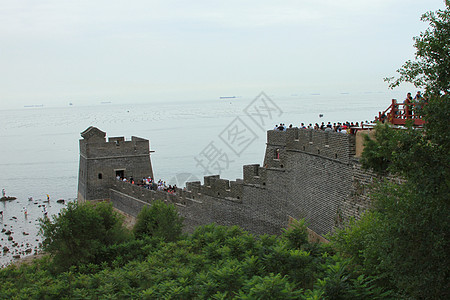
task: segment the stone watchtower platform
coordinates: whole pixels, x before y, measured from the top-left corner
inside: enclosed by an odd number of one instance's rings
[[[95,127],[91,126],[81,133],[82,139],[79,140],[80,153],[79,176],[78,181],[78,194],[77,198],[79,202],[109,200],[110,196],[110,187],[113,186],[117,176],[128,179],[133,178],[136,180],[145,177],[153,177],[152,165],[151,165],[149,140],[133,136],[131,137],[131,141],[126,141],[124,137],[110,137],[106,141],[106,133]]]

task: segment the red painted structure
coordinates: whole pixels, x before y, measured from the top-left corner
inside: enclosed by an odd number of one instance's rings
[[[375,120],[383,122],[388,122],[395,125],[405,125],[407,122],[412,120],[415,126],[421,126],[425,123],[421,115],[418,115],[414,109],[414,104],[412,103],[406,105],[402,103],[398,103],[396,99],[392,99],[391,105],[383,112],[379,112],[379,116]]]

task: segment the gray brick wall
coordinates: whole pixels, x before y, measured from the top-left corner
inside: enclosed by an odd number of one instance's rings
[[[185,230],[191,233],[196,226],[212,223],[223,225],[238,225],[254,234],[279,234],[287,225],[290,217],[306,219],[310,229],[321,235],[331,232],[336,226],[340,226],[351,217],[359,218],[363,211],[370,207],[370,200],[367,195],[368,187],[377,177],[372,173],[362,170],[355,153],[355,139],[353,135],[304,129],[292,128],[285,132],[267,131],[268,140],[263,165],[247,165],[243,167],[243,180],[232,181],[221,179],[218,175],[205,177],[203,186],[200,182],[187,183],[187,191],[178,189],[175,195],[162,192],[148,190],[138,186],[120,182],[114,182],[110,190],[111,200],[115,207],[135,217],[143,205],[150,204],[157,199],[174,204],[185,219]],[[279,158],[275,155],[279,150]]]
[[[132,177],[136,180],[142,179],[144,177],[153,176],[150,154],[149,141],[138,137],[132,137],[130,141],[125,141],[125,137],[110,137],[107,143],[105,136],[107,134],[94,127],[90,127],[81,134],[83,138],[79,141],[80,147],[80,160],[78,184],[78,199],[81,201],[107,199],[109,198],[109,189],[115,181],[116,175],[116,171],[123,170],[124,174],[128,179]]]

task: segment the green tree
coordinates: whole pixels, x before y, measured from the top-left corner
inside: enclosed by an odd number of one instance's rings
[[[371,194],[374,204],[373,209],[364,215],[360,221],[351,223],[349,228],[337,232],[334,238],[335,245],[341,250],[352,256],[354,262],[361,265],[365,273],[376,277],[380,285],[387,286],[408,297],[419,299],[443,299],[449,297],[450,260],[448,255],[450,226],[449,219],[450,169],[450,75],[450,10],[430,12],[423,15],[422,20],[430,21],[430,28],[415,39],[416,61],[407,63],[398,71],[401,75],[390,87],[394,87],[403,82],[410,82],[419,87],[424,87],[430,98],[428,104],[424,106],[421,112],[426,122],[422,131],[409,127],[405,130],[397,130],[387,125],[376,126],[375,140],[367,137],[361,162],[364,166],[384,175],[390,173],[404,180],[396,183],[384,181],[377,184]]]
[[[159,237],[167,241],[174,241],[178,239],[181,234],[183,225],[183,218],[179,216],[175,206],[172,204],[167,205],[163,202],[158,200],[153,202],[151,206],[144,206],[138,215],[134,229],[134,233],[137,238],[142,238],[145,236],[152,236]]]
[[[413,83],[416,87],[425,88],[428,93],[438,95],[442,93],[450,93],[450,11],[450,2],[446,1],[447,9],[434,12],[428,12],[423,15],[421,20],[429,23],[430,28],[420,34],[420,36],[414,38],[416,51],[415,57],[415,61],[408,60],[397,72],[401,75],[396,79],[393,77],[384,79],[390,83],[390,88],[398,87],[402,82],[408,82]]]
[[[289,228],[283,230],[283,237],[286,239],[288,247],[293,248],[300,248],[304,245],[308,244],[308,235],[306,223],[304,219],[300,219],[302,220],[295,220],[290,224]]]
[[[299,299],[301,295],[302,291],[297,289],[288,279],[287,276],[283,276],[278,274],[271,273],[264,277],[256,276],[249,280],[246,284],[242,289],[240,294],[238,295],[237,299]]]
[[[361,221],[353,224],[351,229],[338,233],[335,238],[338,242],[338,247],[342,247],[348,253],[353,255],[357,262],[362,264],[371,275],[380,275],[384,286],[393,283],[392,287],[416,298],[423,299],[427,298],[438,299],[448,297],[449,285],[448,281],[450,261],[448,255],[450,226],[449,222],[450,168],[450,116],[449,95],[432,97],[428,105],[424,107],[425,130],[409,128],[405,130],[397,130],[385,125],[379,125],[376,129],[375,140],[368,140],[364,149],[362,161],[364,167],[373,169],[384,174],[388,172],[404,179],[404,183],[383,182],[377,185],[371,196],[374,201],[374,210],[363,217]],[[353,238],[345,238],[347,233]]]
[[[450,226],[449,220],[450,170],[450,100],[448,95],[439,96],[435,95],[423,109],[425,122],[424,130],[409,128],[405,130],[397,130],[386,125],[377,126],[374,140],[368,140],[363,153],[362,162],[364,167],[370,168],[383,174],[391,173],[405,180],[399,183],[384,181],[377,185],[371,195],[374,202],[373,210],[365,215],[360,222],[353,223],[351,228],[337,233],[335,239],[337,246],[353,256],[356,262],[362,264],[368,274],[378,276],[382,285],[391,287],[411,297],[419,299],[447,299],[450,288],[449,284],[450,262],[448,253]]]
[[[97,262],[100,258],[99,256],[102,251],[103,247],[122,242],[128,239],[130,235],[122,225],[122,218],[112,209],[112,205],[108,203],[99,203],[95,205],[88,203],[81,203],[69,203],[67,207],[61,211],[60,215],[54,216],[50,219],[45,218],[40,220],[41,224],[40,233],[43,238],[43,249],[53,256],[55,265],[60,268],[65,268],[75,265]]]

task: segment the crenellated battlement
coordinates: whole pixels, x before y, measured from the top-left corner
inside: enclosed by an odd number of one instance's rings
[[[245,165],[243,168],[243,175],[244,179],[242,183],[252,185],[256,185],[260,187],[264,187],[266,186],[267,176],[267,169],[263,167],[262,167],[258,164],[255,164],[251,165]]]
[[[343,163],[349,163],[351,159],[355,156],[356,147],[355,135],[350,134],[346,134],[330,131],[324,131],[311,129],[289,128],[285,131],[279,131],[271,130],[267,132],[267,145],[264,166],[271,168],[285,168],[287,152],[294,151],[299,151],[326,158],[340,161]]]
[[[148,155],[150,151],[149,145],[149,141],[144,139],[132,136],[131,140],[127,141],[124,137],[112,137],[108,138],[108,141],[104,140],[96,139],[93,141],[84,139],[80,141],[80,154],[86,158],[91,159],[98,159],[114,157],[120,157],[142,155]]]
[[[232,200],[236,201],[241,199],[242,195],[242,189],[243,181],[238,179],[235,181],[230,181],[225,179],[221,179],[219,175],[212,176],[204,176],[204,183],[205,184],[201,185],[200,181],[187,183],[186,188],[193,193],[199,195],[206,195],[211,197],[222,198],[226,200]]]
[[[111,199],[115,207],[135,217],[143,206],[150,205],[155,199],[176,205],[180,214],[185,218],[186,231],[193,231],[196,226],[208,224],[214,222],[221,225],[238,225],[255,234],[278,234],[286,226],[291,218],[305,218],[309,224],[309,228],[320,235],[328,233],[350,217],[358,217],[370,204],[364,187],[372,181],[374,175],[361,169],[355,153],[355,135],[309,129],[290,128],[285,131],[268,130],[266,148],[263,165],[255,164],[243,166],[243,179],[230,180],[222,179],[219,175],[205,176],[203,185],[200,181],[186,183],[186,189],[177,188],[174,193],[153,190],[126,182],[115,180],[108,186]],[[97,163],[90,166],[104,166],[116,163],[122,164],[127,171],[133,169],[128,167],[135,158],[141,155],[149,157],[148,140],[132,137],[131,141],[127,141],[122,137],[112,137],[106,142],[104,133],[95,128],[91,128],[81,134],[86,141],[80,140],[80,153],[87,149],[88,157]],[[80,154],[80,171],[86,161]],[[133,170],[139,170],[142,166],[137,164]],[[139,176],[132,174],[136,179],[148,176]],[[93,177],[93,183],[100,181]],[[104,159],[105,155],[112,160]],[[123,150],[123,157],[119,156]],[[117,168],[113,167],[114,173]]]
[[[126,141],[124,137],[109,137],[108,142],[106,139],[106,133],[95,127],[91,126],[81,133],[82,138],[79,142],[80,150],[80,161],[78,187],[78,198],[80,201],[93,200],[101,200],[109,198],[109,188],[117,177],[125,177],[129,178],[133,177],[136,179],[150,176],[153,177],[153,175],[150,158],[150,148],[148,139],[132,136],[130,141]]]

